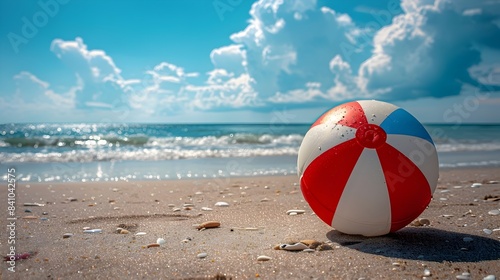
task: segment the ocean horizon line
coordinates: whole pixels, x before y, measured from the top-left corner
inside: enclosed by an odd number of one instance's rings
[[[178,122],[14,122],[0,123],[0,125],[28,125],[47,124],[54,125],[59,124],[63,125],[74,124],[82,124],[86,125],[99,124],[123,124],[146,125],[279,125],[309,125],[315,122],[289,122],[291,123],[277,121],[273,122],[269,122],[184,122],[186,123]],[[423,125],[430,126],[500,126],[500,122],[484,122],[456,123],[434,122],[422,122]]]

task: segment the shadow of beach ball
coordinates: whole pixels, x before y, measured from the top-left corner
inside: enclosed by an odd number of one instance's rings
[[[298,162],[298,173],[303,196],[320,219],[340,232],[368,236],[378,236],[399,230],[419,216],[429,204],[433,193],[436,187],[439,174],[437,153],[432,139],[421,123],[407,111],[392,104],[373,100],[364,100],[345,103],[326,112],[308,130],[299,149]]]

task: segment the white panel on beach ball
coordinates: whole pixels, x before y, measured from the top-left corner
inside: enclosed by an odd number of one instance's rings
[[[388,103],[372,100],[350,102],[336,107],[323,114],[311,127],[305,136],[299,150],[298,161],[298,171],[302,193],[314,212],[326,223],[342,233],[370,236],[383,235],[400,229],[419,216],[429,204],[433,193],[436,187],[439,174],[437,153],[433,141],[421,123],[409,113],[403,109]]]

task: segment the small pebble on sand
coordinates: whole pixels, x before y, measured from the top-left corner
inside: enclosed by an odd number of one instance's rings
[[[36,216],[25,216],[21,218],[25,219],[38,219],[38,217]]]
[[[464,272],[460,275],[458,275],[457,274],[456,279],[461,280],[470,280],[472,279],[470,273],[466,272]]]
[[[474,183],[470,186],[473,188],[477,188],[482,186],[482,184],[480,183]]]
[[[217,202],[216,201],[215,206],[222,207],[228,207],[229,205],[229,203],[225,202]]]
[[[492,234],[493,231],[489,229],[485,228],[484,230],[483,228],[483,232],[488,235]]]
[[[148,233],[144,232],[138,232],[134,235],[139,236],[145,235]]]
[[[156,242],[157,244],[162,245],[166,244],[166,240],[162,238],[158,238]]]
[[[35,203],[24,203],[23,206],[36,206],[41,207],[45,206],[45,204]]]
[[[72,237],[74,235],[71,233],[66,233],[62,235],[64,236],[63,237],[64,239]]]
[[[86,229],[88,230],[84,230],[84,233],[102,233],[102,229]]]
[[[488,213],[488,214],[493,216],[500,215],[500,210],[498,209],[493,209],[495,210],[490,210]]]
[[[263,255],[257,257],[257,261],[268,261],[272,259],[271,257]]]
[[[202,259],[207,257],[209,255],[207,253],[203,252],[201,254],[200,252],[197,256],[197,258],[198,258]]]

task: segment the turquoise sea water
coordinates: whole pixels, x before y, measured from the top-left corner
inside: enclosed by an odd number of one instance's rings
[[[296,161],[297,153],[303,137],[311,124],[188,124],[171,125],[161,124],[2,124],[0,128],[0,166],[4,171],[2,177],[6,178],[7,168],[14,167],[20,181],[30,182],[144,180],[195,178],[215,178],[235,176],[248,176],[286,174],[296,174]],[[488,166],[500,167],[500,125],[425,125],[436,145],[439,155],[440,167],[445,168]]]

